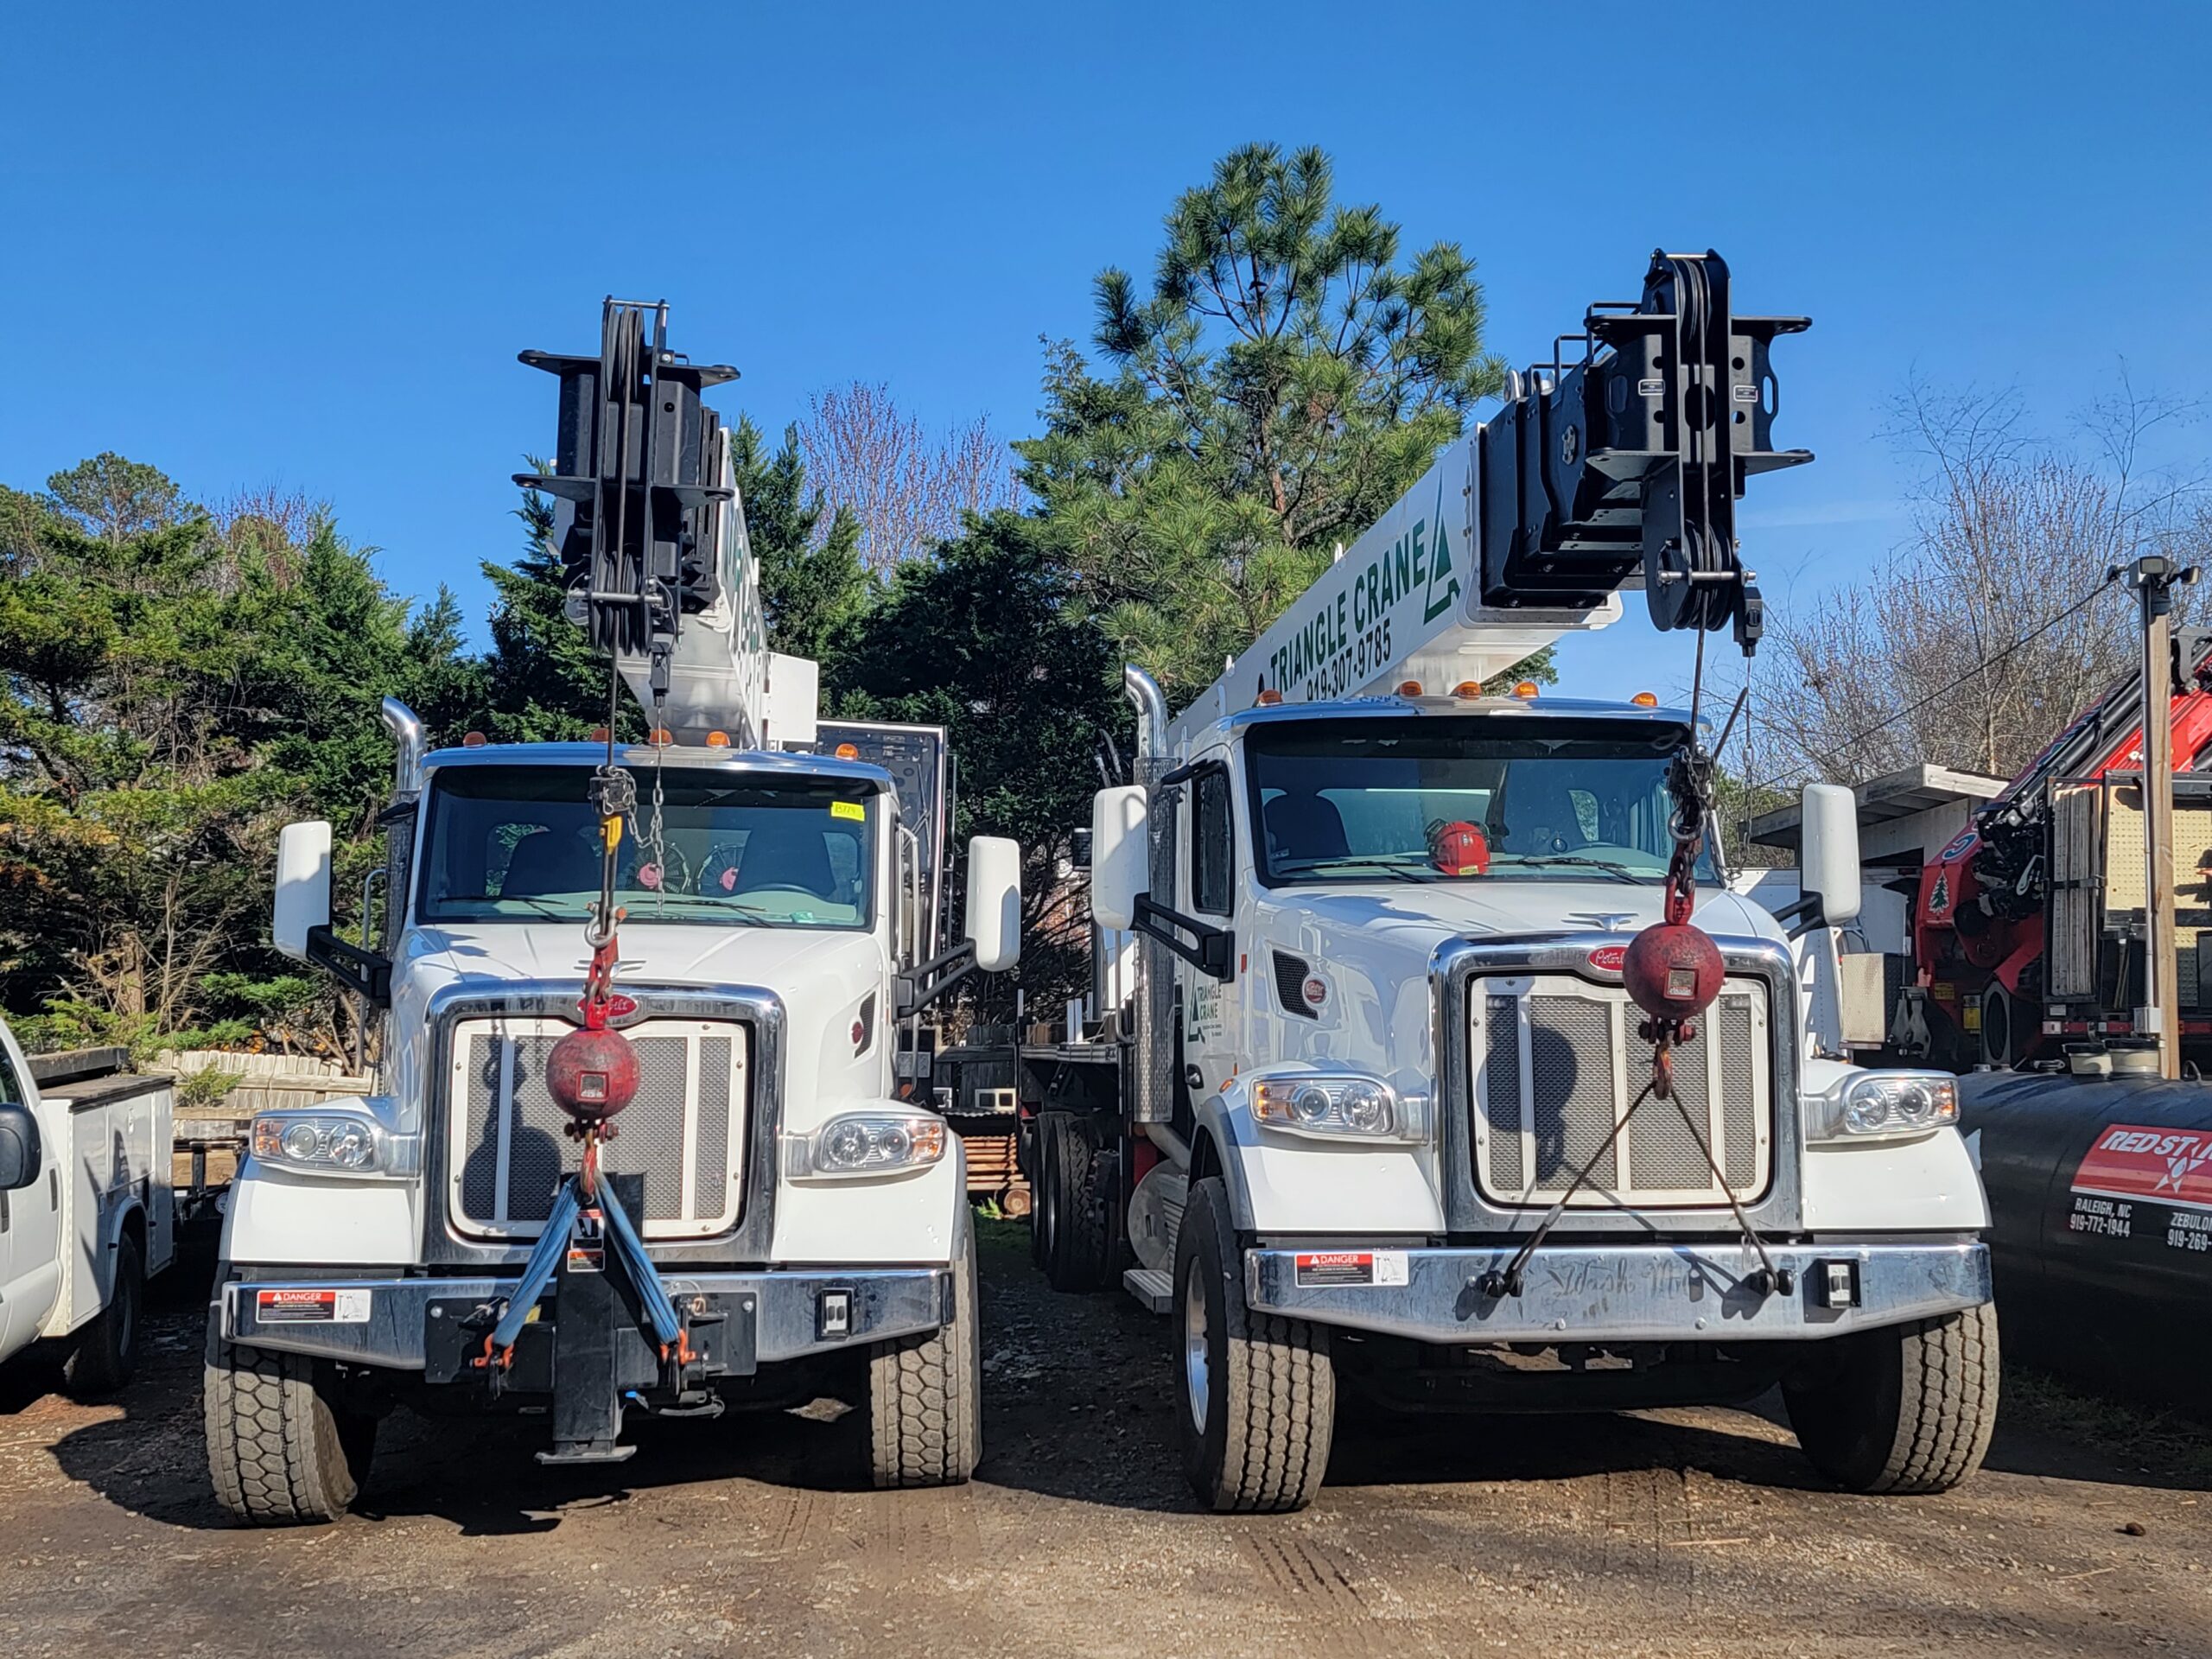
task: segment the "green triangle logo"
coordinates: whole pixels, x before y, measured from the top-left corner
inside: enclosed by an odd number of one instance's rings
[[[1450,608],[1460,594],[1460,586],[1452,567],[1447,531],[1445,526],[1443,480],[1440,476],[1434,518],[1436,538],[1428,565],[1428,581],[1425,596],[1423,624],[1433,622]],[[1449,578],[1441,592],[1438,591],[1440,578]]]

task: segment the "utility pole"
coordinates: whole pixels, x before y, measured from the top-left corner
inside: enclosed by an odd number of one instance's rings
[[[2146,886],[2144,1006],[2136,1011],[2136,1030],[2157,1037],[2162,1077],[2175,1080],[2180,1074],[2178,975],[2174,925],[2172,700],[2174,678],[2171,638],[2171,588],[2194,584],[2199,573],[2162,556],[2146,556],[2120,572],[2138,591],[2143,629],[2143,719],[2142,773]]]

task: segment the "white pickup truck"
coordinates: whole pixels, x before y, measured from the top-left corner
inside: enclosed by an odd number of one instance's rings
[[[118,1074],[113,1051],[30,1059],[0,1021],[0,1360],[11,1359],[44,1338],[68,1344],[64,1376],[72,1393],[96,1396],[124,1387],[134,1370],[144,1282],[174,1259],[174,1235],[169,1173],[173,1089],[167,1077]]]

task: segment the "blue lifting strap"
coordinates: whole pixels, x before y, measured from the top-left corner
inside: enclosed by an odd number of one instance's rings
[[[583,1208],[580,1175],[571,1175],[563,1183],[507,1307],[488,1339],[487,1354],[499,1355],[510,1351],[556,1274],[569,1243],[574,1224]],[[604,1218],[607,1236],[614,1255],[634,1288],[660,1350],[665,1354],[682,1351],[682,1322],[634,1228],[608,1183],[602,1181],[596,1204]]]

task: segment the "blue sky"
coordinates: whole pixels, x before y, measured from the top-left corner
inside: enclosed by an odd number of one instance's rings
[[[1090,276],[1109,262],[1148,270],[1166,207],[1230,147],[1256,137],[1328,148],[1346,199],[1380,201],[1414,245],[1455,238],[1478,258],[1490,296],[1492,347],[1529,361],[1592,300],[1631,296],[1652,246],[1719,248],[1734,268],[1739,308],[1811,314],[1815,330],[1778,347],[1785,441],[1821,458],[1754,491],[1745,542],[1776,606],[1806,604],[1880,557],[1903,534],[1906,470],[1878,430],[1904,377],[2019,388],[2038,429],[2056,436],[2126,360],[2139,389],[2185,396],[2212,380],[2212,151],[2202,96],[2212,6],[2197,4],[1784,7],[807,5],[613,7],[120,5],[15,8],[0,78],[0,480],[22,488],[101,448],[158,464],[203,499],[272,483],[327,499],[401,592],[454,585],[479,631],[486,595],[475,563],[513,552],[510,471],[550,437],[550,382],[513,362],[520,347],[588,348],[604,292],[670,299],[678,346],[745,371],[720,404],[779,427],[822,386],[876,378],[933,423],[986,413],[1010,437],[1033,424],[1043,336],[1089,336]],[[1688,641],[1652,633],[1631,620],[1563,657],[1569,688],[1599,695],[1681,682]],[[2210,448],[2202,425],[2168,438],[2174,462]]]

